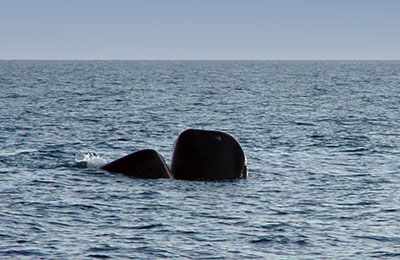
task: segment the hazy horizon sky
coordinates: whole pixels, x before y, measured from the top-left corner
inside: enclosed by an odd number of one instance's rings
[[[75,0],[62,1],[58,0],[0,0],[0,59],[72,59],[175,60],[233,60],[238,59],[253,60],[332,60],[368,60],[373,59],[400,60],[400,0],[262,0]]]

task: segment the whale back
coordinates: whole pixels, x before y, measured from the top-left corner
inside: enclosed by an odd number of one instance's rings
[[[176,179],[193,180],[219,180],[230,179],[247,178],[247,166],[246,157],[239,143],[231,136],[223,132],[215,131],[188,129],[180,134],[175,143],[174,148],[171,167],[171,171]]]
[[[142,150],[132,153],[121,158],[111,162],[105,165],[101,168],[110,172],[116,173],[120,173],[130,177],[144,178],[147,179],[166,178],[170,178],[171,173],[169,169],[164,160],[160,154],[154,150],[150,149],[145,149],[147,150]]]

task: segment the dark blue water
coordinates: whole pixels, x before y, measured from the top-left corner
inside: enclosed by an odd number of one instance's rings
[[[226,259],[400,259],[400,61],[144,61],[0,61],[0,259]],[[223,131],[235,136],[248,156],[249,180],[214,182],[133,179],[104,172],[96,167],[83,167],[75,162],[75,156],[92,151],[108,162],[140,149],[150,148],[159,151],[170,165],[174,139],[187,127]]]

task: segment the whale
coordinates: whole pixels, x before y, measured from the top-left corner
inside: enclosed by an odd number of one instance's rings
[[[148,179],[171,178],[172,174],[169,168],[166,164],[162,156],[156,151],[152,149],[146,149],[144,150],[140,150],[113,161],[101,167],[101,169],[105,170],[112,173],[120,173],[129,177]]]
[[[240,145],[233,136],[223,132],[197,129],[187,129],[181,133],[175,141],[172,158],[171,169],[174,178],[185,180],[219,180],[246,179],[248,175],[247,160],[244,152]]]

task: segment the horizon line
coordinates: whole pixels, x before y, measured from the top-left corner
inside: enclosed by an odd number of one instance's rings
[[[105,59],[67,59],[69,58],[63,59],[55,59],[47,58],[43,59],[29,58],[16,58],[4,59],[0,58],[0,61],[400,61],[400,59],[121,59],[117,58]]]

